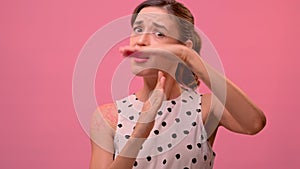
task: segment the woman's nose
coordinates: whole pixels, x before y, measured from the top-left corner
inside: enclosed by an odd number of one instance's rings
[[[144,34],[140,34],[137,41],[137,45],[142,46],[146,46],[150,45],[150,40],[151,42],[150,37],[151,39],[150,35],[151,37],[150,33],[142,33]]]

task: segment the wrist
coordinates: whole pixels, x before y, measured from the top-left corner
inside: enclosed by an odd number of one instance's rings
[[[148,138],[148,136],[149,136],[152,129],[154,125],[154,120],[153,122],[145,123],[137,123],[133,132],[131,135],[132,138]]]

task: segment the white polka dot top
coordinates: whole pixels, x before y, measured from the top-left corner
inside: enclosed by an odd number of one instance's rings
[[[165,101],[163,102],[161,107],[157,113],[154,126],[147,140],[143,144],[136,159],[133,168],[150,169],[159,169],[163,168],[168,169],[209,169],[213,168],[215,154],[207,140],[206,132],[203,125],[201,109],[201,95],[193,91],[183,91],[180,97],[173,100]],[[134,94],[122,99],[117,101],[118,115],[118,122],[115,137],[114,136],[115,155],[117,156],[124,146],[129,138],[133,130],[144,102],[139,101]]]

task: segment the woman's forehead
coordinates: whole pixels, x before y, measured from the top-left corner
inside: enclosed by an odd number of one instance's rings
[[[175,16],[173,15],[168,14],[166,10],[164,8],[154,7],[146,7],[141,10],[136,18],[135,22],[133,23],[139,23],[143,22],[148,23],[154,23],[165,26],[166,27],[170,29],[170,28],[174,28],[175,25],[176,27]]]
[[[149,6],[150,7],[146,7],[142,8],[140,12],[138,13],[163,13],[168,14],[167,10],[165,8],[161,7]]]

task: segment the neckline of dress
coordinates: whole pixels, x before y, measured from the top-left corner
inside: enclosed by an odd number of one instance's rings
[[[190,92],[188,90],[184,89],[183,89],[180,95],[173,99],[167,100],[163,100],[163,104],[172,103],[174,100],[176,102],[183,98],[184,94],[185,96],[187,92]],[[139,100],[135,94],[134,92],[132,95],[131,95],[136,102],[140,104],[144,104],[144,102],[143,102],[140,100]]]

